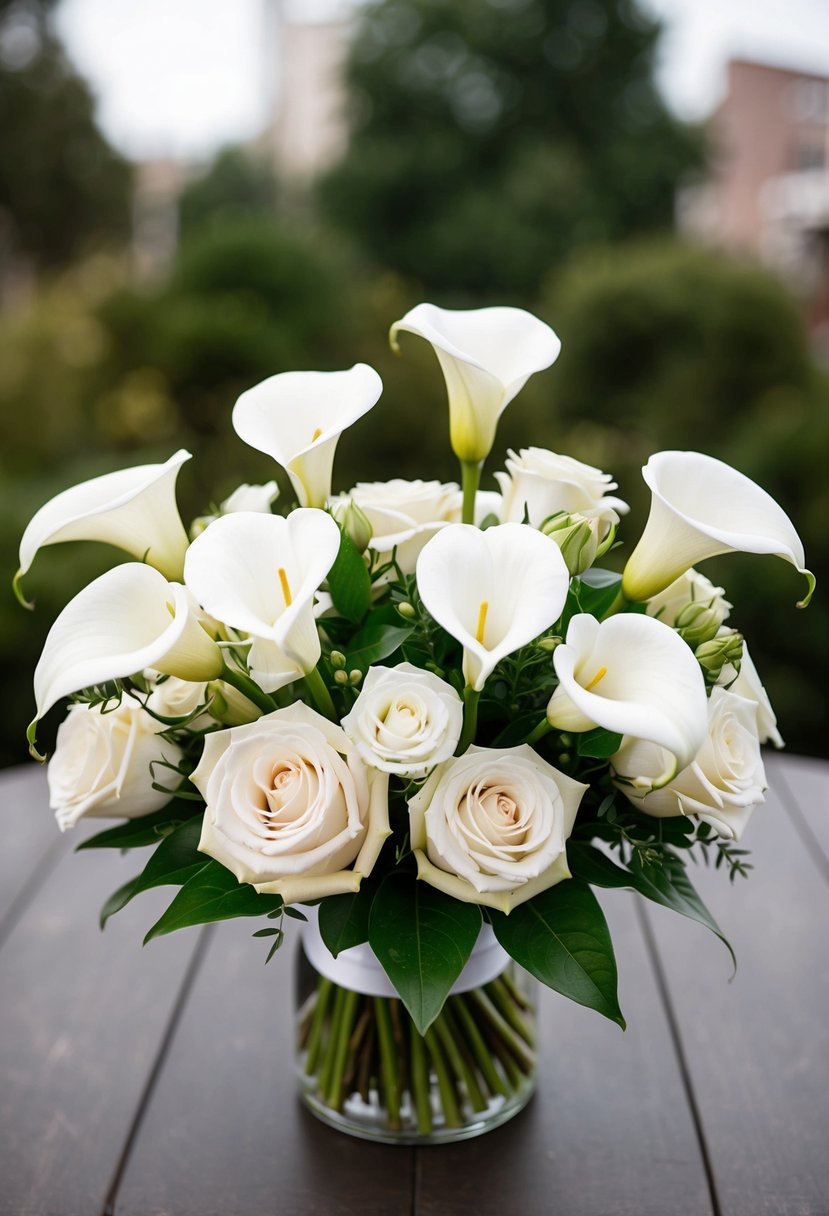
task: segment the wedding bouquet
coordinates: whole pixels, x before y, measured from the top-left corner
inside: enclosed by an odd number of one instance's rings
[[[527,1099],[534,1063],[531,1003],[512,965],[623,1026],[611,939],[593,888],[629,888],[722,934],[688,880],[687,858],[700,854],[736,875],[748,869],[739,841],[766,787],[760,744],[782,745],[772,710],[741,635],[727,623],[732,605],[694,566],[705,557],[737,550],[785,557],[813,584],[797,533],[783,510],[755,483],[710,456],[677,450],[654,454],[642,471],[653,498],[645,531],[619,575],[602,567],[627,508],[609,475],[569,457],[532,447],[508,456],[495,493],[478,489],[499,416],[531,375],[553,364],[561,345],[550,327],[518,308],[447,311],[421,303],[391,328],[431,342],[447,383],[451,444],[461,466],[461,486],[430,481],[365,483],[332,497],[332,464],[339,435],[377,403],[383,386],[374,369],[280,373],[242,394],[232,413],[235,433],[284,469],[297,500],[274,514],[277,485],[243,486],[185,530],[175,503],[175,479],[190,453],[94,479],[61,493],[38,511],[23,535],[16,589],[43,545],[88,538],[119,546],[132,556],[82,589],[55,620],[35,672],[36,717],[28,734],[34,752],[37,721],[63,698],[71,698],[47,772],[51,802],[62,830],[95,815],[126,820],[83,842],[82,848],[152,849],[142,871],[107,900],[101,922],[150,887],[179,888],[145,940],[191,925],[238,917],[258,918],[271,955],[282,942],[287,918],[299,922],[314,969],[298,1019],[305,1097],[324,1118],[373,1109],[381,1136],[468,1134],[492,1108],[504,1117]]]

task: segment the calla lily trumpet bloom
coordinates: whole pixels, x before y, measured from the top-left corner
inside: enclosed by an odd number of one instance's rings
[[[243,393],[233,407],[232,424],[239,437],[250,446],[272,457],[288,474],[301,507],[323,507],[330,496],[334,454],[341,432],[375,406],[382,392],[382,382],[376,371],[366,364],[358,363],[348,370],[331,372],[301,371],[281,373],[271,377]]]
[[[808,581],[808,592],[799,607],[807,606],[815,585],[815,578],[805,567],[803,544],[788,516],[775,500],[750,479],[719,460],[696,452],[666,451],[651,456],[642,473],[652,493],[651,510],[645,529],[625,568],[622,589],[627,599],[641,601],[657,595],[688,569],[705,558],[732,551],[778,555],[791,563]]]
[[[154,568],[137,563],[123,563],[95,579],[64,608],[49,632],[33,680],[38,714],[28,732],[31,743],[34,739],[34,725],[59,699],[81,689],[134,674],[148,668],[197,683],[218,677],[224,666],[221,650],[200,625],[195,608],[184,585],[169,582]]]
[[[495,307],[467,310],[446,310],[429,303],[420,303],[391,327],[390,338],[393,349],[398,350],[397,336],[402,331],[418,335],[431,343],[443,371],[449,400],[451,446],[460,461],[476,464],[484,460],[491,450],[499,416],[533,373],[549,367],[559,355],[561,343],[552,329],[530,313],[517,308]]]
[[[159,570],[168,579],[180,578],[188,539],[175,502],[175,484],[181,465],[191,458],[190,452],[179,450],[165,464],[151,464],[122,470],[83,482],[60,493],[39,509],[26,528],[20,543],[18,572],[15,579],[15,587],[29,569],[39,549],[47,545],[74,540],[102,541],[118,547]]]
[[[315,508],[299,508],[286,517],[243,511],[219,518],[190,545],[185,564],[185,583],[207,613],[231,627],[251,635],[253,642],[248,656],[251,675],[268,694],[313,670],[320,657],[321,649],[313,611],[314,596],[334,562],[339,551],[340,531],[332,517]]]
[[[508,523],[482,531],[470,525],[456,524],[445,527],[429,540],[418,558],[416,572],[418,589],[424,604],[436,621],[464,647],[463,672],[467,685],[479,693],[498,662],[548,629],[559,618],[568,592],[569,573],[556,542],[527,525]]]
[[[547,719],[551,725],[563,731],[582,732],[597,727],[659,744],[671,754],[674,763],[651,784],[658,789],[691,761],[706,737],[708,717],[705,685],[701,670],[690,648],[672,628],[653,618],[637,614],[614,616],[600,623],[590,614],[578,614],[572,617],[564,643],[553,652],[554,666],[560,682],[548,704]]]

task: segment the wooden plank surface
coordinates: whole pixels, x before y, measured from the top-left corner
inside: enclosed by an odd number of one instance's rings
[[[412,1213],[428,1216],[514,1212],[616,1215],[713,1212],[715,1216],[825,1216],[829,1211],[829,947],[829,886],[822,847],[829,765],[774,756],[768,766],[775,792],[754,816],[747,835],[756,871],[733,889],[722,874],[696,869],[695,882],[737,948],[741,970],[732,984],[724,948],[697,926],[649,904],[642,938],[633,899],[626,892],[602,895],[619,954],[622,1004],[631,1028],[626,1033],[543,989],[541,1086],[531,1106],[511,1123],[475,1142],[418,1151],[365,1144],[325,1128],[299,1106],[293,1095],[290,1042],[290,947],[267,967],[247,921],[217,926],[199,968],[194,961],[198,929],[140,947],[141,936],[167,898],[165,891],[141,897],[99,933],[96,913],[103,898],[141,863],[107,852],[67,855],[79,835],[58,836],[45,803],[42,769],[0,774],[0,812],[9,828],[0,858],[1,895],[15,915],[0,957],[0,1216],[98,1216],[117,1176],[116,1216],[230,1216],[237,1213]],[[705,1155],[714,1174],[715,1202],[708,1195]]]
[[[505,1213],[560,1213],[564,1216],[686,1216],[713,1212],[704,1165],[660,997],[629,892],[602,892],[620,971],[620,1003],[628,1023],[626,1031],[544,988],[539,1005],[540,1071],[539,1088],[530,1106],[510,1123],[478,1140],[420,1153],[417,1212],[425,1216],[501,1216]]]
[[[0,950],[0,1139],[2,1146],[0,1213],[4,1216],[97,1216],[102,1212],[110,1183],[175,1004],[195,943],[192,938],[167,939],[142,952],[143,931],[164,905],[164,895],[121,912],[102,935],[97,924],[98,908],[108,894],[139,868],[135,857],[127,859],[111,851],[71,855],[66,851],[45,877]],[[41,813],[43,773],[34,769],[22,778],[33,815]],[[17,774],[13,779],[16,795],[22,793]],[[9,780],[4,776],[0,788],[5,796]],[[66,840],[77,843],[86,830]],[[47,808],[51,831],[58,832]]]
[[[248,1216],[259,1212],[275,1216],[384,1216],[412,1211],[413,1149],[360,1142],[323,1126],[300,1105],[294,1094],[292,1027],[292,947],[287,944],[266,967],[267,942],[251,940],[252,924],[238,921],[219,925],[173,1041],[166,1067],[150,1102],[119,1188],[115,1210],[118,1216]]]
[[[829,785],[826,762],[807,757],[772,754],[766,761],[768,779],[773,788],[777,789],[793,817],[808,850],[822,866],[825,874],[829,875]]]
[[[720,873],[698,869],[695,883],[737,951],[739,970],[733,982],[728,983],[729,963],[720,947],[673,917],[648,911],[692,1079],[716,1181],[722,1216],[827,1216],[829,1202],[829,885],[795,829],[783,802],[774,788],[753,816],[745,838],[755,867],[748,880],[731,886]]]

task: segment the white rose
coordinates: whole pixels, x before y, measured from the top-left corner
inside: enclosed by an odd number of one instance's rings
[[[261,485],[241,484],[225,499],[220,503],[217,514],[209,514],[197,517],[191,525],[191,535],[193,539],[202,533],[209,525],[222,516],[243,511],[270,514],[273,501],[279,496],[279,490],[275,480]]]
[[[534,447],[516,452],[510,451],[506,462],[507,472],[494,473],[502,492],[501,522],[523,522],[526,510],[531,526],[538,527],[550,516],[561,511],[578,514],[588,519],[598,518],[606,524],[605,532],[618,523],[620,515],[628,512],[628,504],[608,494],[617,487],[611,477],[600,470],[569,457]]]
[[[152,788],[154,778],[161,784],[174,785],[174,775],[161,766],[151,772],[151,764],[165,760],[176,765],[181,759],[181,749],[158,737],[159,724],[137,703],[125,697],[120,706],[102,714],[99,706],[73,704],[58,730],[56,748],[47,769],[51,808],[55,811],[61,831],[73,826],[82,818],[106,816],[132,818],[151,813],[169,802],[172,795]]]
[[[158,674],[149,670],[144,673],[153,687],[146,701],[147,709],[165,718],[185,718],[210,700],[206,682],[191,682],[172,676],[159,678]],[[196,730],[211,724],[212,720],[206,712],[198,715],[187,724]]]
[[[463,725],[463,703],[455,689],[435,675],[404,662],[394,668],[378,666],[369,669],[359,695],[350,713],[343,718],[342,725],[366,764],[385,772],[413,778],[423,777],[429,769],[452,756],[458,743]]]
[[[724,589],[713,585],[706,577],[693,569],[689,569],[661,592],[646,602],[646,613],[683,632],[683,636],[693,645],[715,636],[725,620],[729,617],[732,606],[724,597]]]
[[[335,512],[351,499],[368,519],[372,532],[369,550],[388,558],[395,546],[397,563],[405,574],[414,572],[417,557],[429,538],[446,524],[460,520],[461,500],[457,484],[432,481],[394,479],[387,482],[359,483],[347,494],[333,500],[330,505]]]
[[[286,904],[358,890],[362,877],[370,872],[389,833],[386,774],[369,773],[343,730],[300,702],[251,723],[206,735],[203,756],[191,779],[207,802],[199,849],[230,869],[240,882],[252,883],[258,891],[281,894]]]
[[[749,654],[747,645],[743,641],[742,657],[739,675],[730,686],[730,691],[755,703],[757,707],[757,725],[760,744],[770,742],[777,748],[783,748],[784,742],[777,728],[777,720],[767,694],[755,665]]]
[[[752,701],[719,687],[713,689],[709,702],[708,735],[692,762],[663,788],[643,794],[623,782],[616,783],[633,804],[654,817],[696,815],[723,837],[739,840],[754,807],[763,801],[767,786],[757,731],[757,705]],[[627,737],[611,762],[616,773],[627,779],[653,776],[665,770],[668,755],[659,745]]]
[[[529,745],[503,749],[471,747],[463,756],[448,760],[433,771],[420,792],[409,802],[411,835],[420,878],[459,900],[486,905],[505,912],[570,875],[565,850],[586,785],[569,778],[544,761]]]

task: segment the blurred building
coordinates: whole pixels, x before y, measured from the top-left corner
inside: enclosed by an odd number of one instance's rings
[[[305,184],[337,160],[344,150],[347,140],[343,70],[349,44],[350,22],[343,20],[308,23],[285,17],[280,0],[272,0],[267,23],[269,53],[273,55],[274,77],[271,89],[272,120],[268,129],[274,165],[280,179],[299,184]]]
[[[167,269],[175,254],[178,241],[179,214],[178,209],[179,199],[188,177],[187,167],[179,160],[157,159],[138,163],[135,167],[133,203],[133,255],[137,272],[146,278],[161,274]]]
[[[709,127],[715,151],[709,180],[682,193],[678,216],[683,229],[707,242],[735,251],[754,254],[788,281],[807,304],[810,322],[816,332],[829,331],[829,77],[742,60],[729,62],[727,94],[710,119]]]

